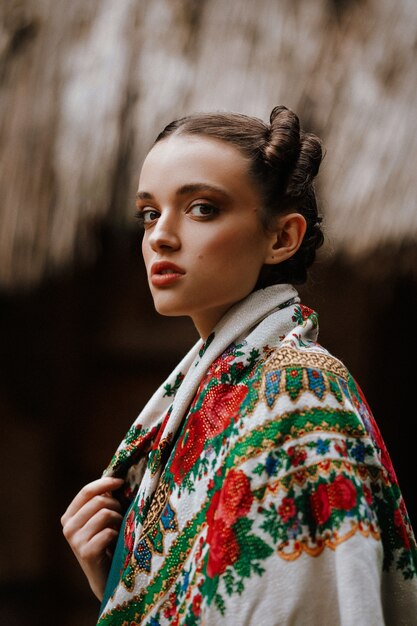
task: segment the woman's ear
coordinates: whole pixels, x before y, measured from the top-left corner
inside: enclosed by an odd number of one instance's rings
[[[264,263],[267,264],[277,264],[282,262],[294,255],[299,248],[303,240],[307,226],[304,216],[298,213],[290,213],[277,216],[275,223],[271,228],[271,238],[270,243]]]

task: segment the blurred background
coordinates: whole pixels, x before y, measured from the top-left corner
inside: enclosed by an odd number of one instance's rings
[[[0,522],[0,616],[4,625],[93,625],[99,608],[61,534],[60,517],[80,486],[98,477],[146,400],[198,336],[187,319],[163,319],[154,313],[141,260],[139,230],[132,216],[140,164],[159,130],[174,118],[196,110],[235,110],[267,119],[273,106],[283,103],[299,113],[305,130],[316,132],[325,142],[327,153],[317,185],[328,238],[306,286],[301,289],[303,302],[319,311],[322,343],[345,362],[364,389],[390,450],[414,525],[417,521],[415,490],[416,390],[415,340],[417,293],[417,80],[417,4],[412,0],[175,0],[0,0],[0,383],[2,507]]]

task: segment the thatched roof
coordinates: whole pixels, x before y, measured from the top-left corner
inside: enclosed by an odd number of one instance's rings
[[[332,249],[357,263],[374,256],[389,265],[392,252],[397,267],[417,258],[417,180],[414,161],[417,154],[417,85],[415,74],[417,7],[414,0],[315,0],[311,2],[264,0],[253,1],[133,0],[9,0],[0,7],[0,200],[0,286],[10,289],[37,283],[44,275],[71,265],[75,258],[94,258],[97,226],[106,219],[118,227],[131,227],[132,204],[140,162],[160,127],[177,116],[194,110],[231,109],[267,118],[272,107],[280,102],[296,110],[307,128],[316,131],[324,140],[328,151],[322,172],[320,189]]]

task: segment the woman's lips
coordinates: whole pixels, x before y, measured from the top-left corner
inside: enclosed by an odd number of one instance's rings
[[[170,262],[157,262],[152,265],[151,270],[151,281],[152,285],[160,287],[169,285],[179,280],[184,276],[185,272],[181,268]]]

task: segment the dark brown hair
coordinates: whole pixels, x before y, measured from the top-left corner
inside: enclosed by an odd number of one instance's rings
[[[316,251],[324,242],[313,184],[314,179],[318,172],[322,157],[321,141],[315,135],[301,131],[298,116],[292,111],[283,106],[277,106],[271,112],[269,125],[257,118],[235,113],[208,113],[194,114],[174,121],[165,127],[156,139],[155,144],[171,135],[201,135],[225,141],[234,145],[249,161],[249,172],[258,186],[263,201],[261,217],[264,227],[268,228],[274,216],[285,212],[294,211],[303,215],[307,223],[307,229],[301,246],[292,257],[277,265],[264,265],[256,288],[287,282],[294,284],[305,283],[307,276],[307,268],[314,262]]]

